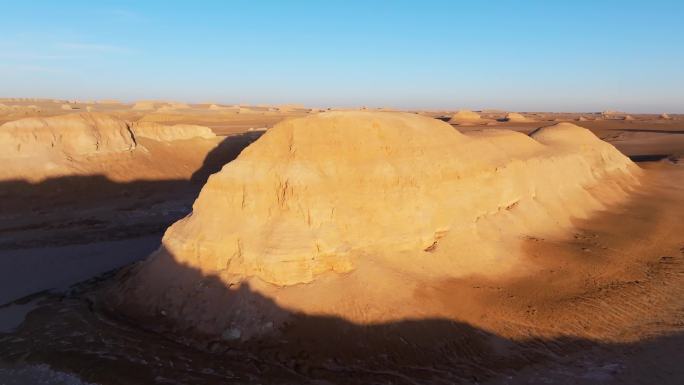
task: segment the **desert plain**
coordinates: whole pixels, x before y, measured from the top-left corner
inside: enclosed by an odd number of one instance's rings
[[[675,114],[638,114],[614,111],[567,113],[498,111],[400,111],[387,108],[311,108],[299,105],[227,105],[216,103],[191,104],[169,101],[81,101],[7,98],[0,100],[0,355],[0,383],[137,384],[195,383],[350,384],[516,384],[539,383],[572,384],[681,383],[684,373],[684,199],[684,116]]]

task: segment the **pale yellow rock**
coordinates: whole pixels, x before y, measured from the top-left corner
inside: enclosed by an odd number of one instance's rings
[[[531,137],[507,130],[486,130],[467,137],[446,123],[414,114],[367,112],[328,112],[280,123],[243,151],[239,157],[210,178],[193,206],[193,213],[169,228],[163,239],[164,251],[180,264],[193,267],[203,273],[220,276],[228,284],[251,276],[276,285],[292,285],[311,281],[324,271],[346,272],[355,268],[354,256],[365,250],[381,250],[389,254],[408,250],[420,253],[443,238],[454,237],[477,249],[478,238],[470,234],[477,223],[517,207],[528,228],[545,228],[551,223],[568,226],[571,216],[582,216],[601,205],[586,194],[586,188],[602,183],[613,174],[630,179],[635,167],[625,156],[581,127],[565,123],[536,131]],[[142,270],[151,279],[163,279],[155,276],[155,255]],[[573,199],[573,207],[563,209],[563,202]]]
[[[144,111],[151,110],[155,109],[156,105],[154,102],[140,101],[141,102],[136,102],[132,107],[133,110]]]
[[[56,153],[72,156],[77,156],[126,151],[135,148],[135,142],[125,122],[108,116],[95,113],[76,113],[44,118],[27,118],[9,122],[0,126],[0,158],[17,158],[31,156],[40,156]]]
[[[505,120],[511,122],[534,122],[537,121],[533,119],[525,116],[519,113],[511,112],[506,115]]]
[[[449,123],[453,124],[464,125],[468,125],[485,124],[493,121],[490,119],[485,119],[481,118],[479,114],[475,112],[468,110],[460,110],[450,117]]]
[[[528,136],[515,131],[491,129],[461,133],[445,122],[415,114],[349,111],[329,112],[283,121],[270,129],[219,172],[210,177],[193,206],[192,213],[169,228],[163,237],[162,248],[128,273],[112,298],[119,308],[138,314],[156,315],[160,310],[180,328],[221,335],[239,329],[241,340],[265,332],[260,324],[281,322],[273,307],[257,305],[251,298],[227,293],[246,285],[284,309],[311,314],[329,314],[359,323],[386,322],[412,312],[390,310],[416,306],[412,291],[422,282],[435,282],[473,275],[498,275],[521,267],[523,238],[565,236],[573,229],[573,218],[585,218],[609,204],[624,201],[628,189],[638,184],[639,169],[629,159],[585,129],[566,122],[540,129]]]
[[[160,124],[136,124],[102,113],[74,113],[42,118],[26,118],[8,122],[0,126],[0,160],[4,164],[0,169],[0,180],[20,180],[36,182],[69,176],[95,176],[119,182],[183,179],[187,179],[206,162],[209,152],[214,151],[224,138],[216,137],[208,127],[188,125],[165,126]]]
[[[131,128],[136,138],[141,137],[147,138],[159,141],[167,141],[184,140],[196,138],[214,139],[216,136],[210,128],[204,126],[184,124],[169,125],[165,125],[153,122],[137,122],[132,124]]]

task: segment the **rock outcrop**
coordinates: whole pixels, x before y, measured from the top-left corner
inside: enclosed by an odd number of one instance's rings
[[[128,274],[115,295],[117,305],[155,314],[162,312],[181,327],[194,328],[209,333],[219,333],[233,323],[232,314],[248,319],[247,311],[221,301],[216,285],[229,289],[251,281],[276,297],[301,284],[316,282],[321,277],[341,277],[365,265],[364,271],[386,271],[374,275],[373,290],[392,298],[392,286],[381,283],[401,270],[408,277],[457,277],[466,274],[495,274],[515,264],[518,259],[517,246],[524,234],[543,236],[572,227],[572,217],[585,217],[608,202],[621,200],[626,194],[623,187],[636,183],[637,167],[608,143],[603,142],[587,130],[567,122],[540,129],[529,136],[508,130],[485,130],[464,135],[446,123],[411,113],[355,112],[328,112],[278,123],[219,172],[210,177],[193,206],[193,213],[171,226],[164,235],[162,248]],[[308,295],[305,306],[299,299],[289,304],[293,307],[324,306],[334,310],[335,303],[311,305],[317,301]],[[606,189],[599,200],[588,190]],[[362,295],[349,286],[349,296]]]
[[[100,154],[133,150],[135,146],[135,140],[126,122],[103,114],[87,113],[76,113],[44,118],[27,118],[8,122],[0,126],[0,153],[2,158],[18,158],[30,156],[41,156],[58,153],[68,156],[78,156]]]
[[[493,120],[487,119],[483,119],[478,113],[468,110],[460,110],[451,116],[448,122],[452,124],[463,125],[470,125],[485,124]]]
[[[4,161],[4,165],[0,170],[0,180],[14,180],[39,181],[49,178],[80,175],[99,175],[122,181],[138,179],[170,179],[189,176],[193,167],[201,166],[204,158],[222,141],[208,127],[191,125],[179,125],[169,126],[156,123],[132,123],[106,114],[94,112],[83,112],[40,118],[26,118],[10,121],[0,126],[0,160]]]
[[[512,122],[517,122],[521,123],[530,122],[535,122],[536,120],[527,117],[519,113],[513,112],[509,113],[508,113],[504,119],[505,121]]]
[[[165,125],[153,122],[138,122],[133,124],[131,128],[135,136],[141,138],[147,138],[159,141],[169,141],[184,140],[197,138],[214,139],[216,136],[210,128],[204,126],[184,124],[169,125]]]
[[[152,102],[144,101],[139,101],[141,102],[137,102],[132,106],[132,110],[141,111],[147,111],[152,110],[156,108],[156,103]]]

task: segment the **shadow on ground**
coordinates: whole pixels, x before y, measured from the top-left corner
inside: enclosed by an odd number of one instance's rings
[[[633,343],[615,344],[570,337],[511,340],[462,322],[446,319],[413,319],[379,324],[359,325],[340,318],[305,314],[289,311],[245,285],[228,289],[218,277],[201,275],[197,270],[175,263],[169,255],[163,262],[167,279],[157,285],[128,286],[135,281],[136,267],[83,284],[69,296],[48,296],[14,333],[0,334],[0,362],[9,367],[46,363],[53,369],[74,373],[84,380],[104,384],[139,384],[162,383],[203,384],[246,383],[299,384],[434,384],[479,383],[501,384],[560,383],[679,384],[684,378],[684,353],[680,348],[684,334],[660,336]],[[237,320],[255,310],[251,326],[263,327],[265,334],[242,342],[234,331]],[[182,306],[173,305],[169,298],[178,289],[201,288]],[[212,324],[230,331],[222,336],[197,332],[197,328]],[[195,324],[176,320],[189,313],[200,315]]]
[[[260,136],[263,132],[250,132],[227,137],[207,155],[201,167],[188,179],[154,180],[138,180],[130,182],[116,182],[103,175],[69,176],[49,179],[35,184],[21,179],[0,181],[0,235],[0,249],[52,246],[114,240],[146,235],[160,234],[172,223],[188,214],[195,199],[209,176],[237,157],[242,150]],[[35,236],[29,236],[32,231]]]

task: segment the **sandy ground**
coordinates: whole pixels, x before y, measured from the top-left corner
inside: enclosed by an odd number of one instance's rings
[[[414,294],[428,305],[443,309],[444,318],[408,320],[389,324],[360,325],[333,318],[302,315],[284,331],[282,340],[255,341],[227,350],[218,345],[188,347],[182,338],[145,331],[99,306],[96,293],[111,275],[97,275],[140,258],[156,247],[166,226],[188,213],[202,182],[187,180],[159,181],[126,186],[97,181],[62,186],[62,197],[87,196],[92,199],[60,199],[45,205],[41,198],[55,193],[53,186],[1,185],[0,240],[0,383],[72,383],[129,384],[174,383],[212,384],[225,383],[351,383],[435,384],[456,383],[516,384],[539,383],[568,384],[678,384],[684,382],[684,354],[680,348],[684,340],[684,164],[678,160],[684,152],[684,119],[660,120],[656,116],[634,115],[636,121],[604,120],[578,122],[638,162],[646,172],[641,186],[628,203],[576,223],[576,233],[567,239],[527,239],[525,248],[530,268],[526,275],[494,280],[475,277],[426,285]],[[251,113],[220,116],[204,106],[162,117],[116,105],[94,105],[99,109],[133,119],[147,119],[207,125],[220,134],[231,134],[262,127],[305,112],[277,113],[262,107]],[[535,123],[496,123],[495,128],[510,128],[525,132],[563,120],[575,120],[580,114],[539,114]],[[13,104],[38,105],[46,115],[70,112],[46,103],[24,101]],[[19,112],[15,111],[0,118],[12,121]],[[448,116],[448,112],[430,112],[435,117]],[[479,130],[480,125],[458,130]]]

